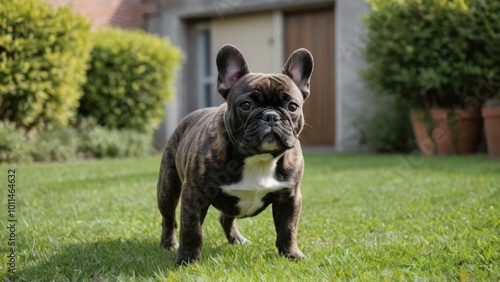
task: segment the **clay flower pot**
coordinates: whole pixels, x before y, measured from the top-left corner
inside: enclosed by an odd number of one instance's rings
[[[493,157],[500,157],[500,106],[486,106],[482,108],[482,114],[484,121],[485,126],[486,138],[488,150],[488,154]]]
[[[481,109],[474,110],[464,109],[459,109],[453,110],[454,114],[450,115],[447,109],[432,109],[430,112],[430,122],[426,120],[426,115],[422,112],[412,112],[410,116],[414,133],[419,149],[426,155],[472,154],[476,152],[480,144],[482,127]],[[431,137],[429,135],[429,130],[434,126]]]

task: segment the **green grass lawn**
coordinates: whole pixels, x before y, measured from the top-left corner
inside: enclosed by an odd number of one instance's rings
[[[405,156],[306,154],[306,174],[302,183],[303,205],[298,238],[299,245],[309,259],[293,262],[280,257],[274,245],[275,234],[270,207],[257,217],[238,220],[239,229],[253,244],[238,246],[228,245],[217,219],[218,212],[212,207],[204,223],[204,244],[201,263],[181,268],[174,267],[175,252],[166,252],[159,248],[161,218],[156,205],[156,183],[160,160],[159,156],[140,159],[89,161],[61,164],[39,164],[16,166],[1,166],[2,202],[6,203],[7,169],[17,168],[16,187],[18,228],[17,233],[17,273],[20,281],[145,281],[210,281],[217,280],[250,281],[254,280],[311,281],[349,280],[360,281],[500,281],[500,163],[483,156],[425,158]],[[3,229],[0,245],[2,253],[2,276],[6,274],[7,232]],[[7,224],[7,206],[1,204],[3,224]]]

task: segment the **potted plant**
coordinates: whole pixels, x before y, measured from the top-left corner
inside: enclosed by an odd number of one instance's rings
[[[481,78],[482,87],[478,89],[478,93],[480,93],[481,97],[486,97],[487,99],[483,106],[482,111],[488,154],[493,157],[500,157],[500,52],[497,50],[500,45],[500,1],[489,1],[488,7],[481,9],[475,9],[482,16],[481,19],[487,21],[488,32],[485,36],[484,41],[486,45],[487,59],[485,63],[489,64],[488,68],[488,74]]]
[[[373,11],[365,20],[367,31],[367,38],[365,56],[370,66],[361,73],[375,92],[388,94],[408,102],[411,107],[411,119],[415,137],[421,151],[425,154],[462,154],[475,152],[479,146],[482,128],[481,109],[484,99],[475,94],[482,84],[481,77],[492,77],[495,73],[490,70],[492,63],[489,59],[490,45],[487,41],[496,35],[485,27],[485,21],[499,18],[500,5],[491,1],[450,1],[428,0],[417,1],[369,0]]]
[[[493,97],[486,102],[482,109],[482,115],[484,119],[486,139],[488,151],[488,154],[493,157],[500,157],[500,91],[498,91],[495,97]]]

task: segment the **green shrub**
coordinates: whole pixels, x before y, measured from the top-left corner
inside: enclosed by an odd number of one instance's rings
[[[367,146],[369,150],[385,153],[398,152],[402,153],[409,152],[417,148],[414,140],[413,133],[409,116],[410,108],[404,101],[394,101],[393,97],[379,96],[375,103],[376,112],[374,116],[360,115],[355,119],[355,126],[360,134],[360,144]]]
[[[132,130],[120,130],[122,140],[124,140],[125,144],[123,152],[123,156],[136,157],[143,156],[151,153],[155,150],[152,145],[153,139],[151,134],[146,134]]]
[[[0,163],[6,162],[10,163],[27,162],[31,161],[30,152],[30,145],[25,135],[20,132],[16,128],[14,124],[5,121],[0,123]]]
[[[99,158],[108,157],[135,157],[147,155],[152,152],[152,135],[150,134],[128,129],[108,129],[96,124],[95,120],[87,119],[82,121],[79,125],[82,137],[79,149],[79,152],[88,157],[95,157]]]
[[[7,120],[26,130],[67,124],[69,119],[74,116],[82,93],[79,87],[85,80],[85,73],[90,45],[90,26],[88,22],[83,16],[72,13],[69,7],[53,8],[43,0],[15,0],[0,5],[0,120]]]
[[[35,135],[29,138],[12,123],[6,122],[0,122],[0,162],[15,163],[35,161],[64,161],[84,157],[94,157],[98,158],[111,157],[138,157],[147,155],[153,152],[152,141],[152,135],[128,129],[109,129],[101,126],[91,119],[87,119],[79,122],[77,128],[64,128],[40,131]]]
[[[366,58],[370,66],[363,74],[372,88],[377,92],[391,95],[408,102],[412,108],[427,109],[433,107],[455,108],[468,106],[471,97],[476,97],[476,102],[482,102],[486,99],[484,93],[487,89],[484,84],[484,79],[489,85],[500,78],[500,56],[498,49],[500,42],[500,1],[478,0],[457,0],[453,1],[431,0],[369,0],[373,10],[365,20],[367,31]]]
[[[35,161],[61,161],[73,159],[77,157],[77,151],[79,143],[79,138],[75,129],[71,128],[66,128],[62,129],[55,129],[41,132],[34,138],[30,140],[31,144],[31,155]]]
[[[167,39],[159,38],[141,31],[127,31],[116,29],[97,30],[93,37],[94,46],[91,55],[90,64],[87,74],[87,82],[84,86],[84,91],[79,110],[79,114],[84,117],[94,117],[101,125],[111,128],[121,129],[126,128],[149,133],[159,124],[164,112],[164,104],[173,96],[173,77],[181,59],[181,54],[179,50],[171,45]]]

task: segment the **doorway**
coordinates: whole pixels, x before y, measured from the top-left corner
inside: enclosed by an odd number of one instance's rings
[[[311,94],[304,104],[304,111],[306,126],[301,134],[301,138],[304,146],[335,146],[335,101],[334,82],[335,78],[334,67],[334,10],[332,6],[327,8],[316,10],[286,13],[284,19],[284,61],[295,50],[302,47],[308,49],[312,54],[314,58],[314,69],[311,81]]]

